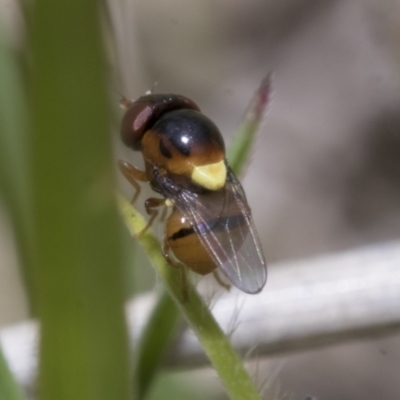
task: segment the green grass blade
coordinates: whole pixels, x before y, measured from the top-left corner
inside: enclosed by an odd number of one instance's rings
[[[39,399],[44,400],[128,400],[129,394],[128,349],[123,304],[123,291],[120,246],[120,233],[113,193],[114,182],[109,131],[110,122],[106,88],[105,64],[96,2],[92,0],[71,0],[64,2],[49,0],[36,0],[34,6],[30,35],[32,46],[32,95],[31,99],[32,127],[30,134],[32,197],[34,224],[34,237],[36,290],[41,328],[39,383]]]
[[[156,269],[158,274],[163,281],[170,295],[186,320],[197,336],[232,400],[262,400],[256,388],[239,357],[215,320],[208,308],[192,285],[187,281],[189,297],[185,299],[184,292],[185,292],[180,271],[167,263],[162,253],[160,243],[148,229],[138,240],[149,256],[151,262]],[[132,206],[128,201],[121,197],[119,199],[120,210],[125,222],[133,235],[141,232],[146,225],[146,221]]]
[[[9,369],[0,347],[0,400],[25,400],[21,390],[15,381]]]
[[[168,292],[163,291],[159,295],[157,302],[143,331],[138,345],[136,350],[135,371],[135,385],[139,399],[145,398],[149,388],[161,363],[175,333],[178,323],[181,319],[181,315],[177,307]]]

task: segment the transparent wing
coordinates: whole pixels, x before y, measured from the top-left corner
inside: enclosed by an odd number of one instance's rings
[[[190,222],[201,241],[215,262],[234,286],[247,293],[259,293],[265,284],[267,275],[265,260],[242,186],[230,169],[228,169],[227,184],[223,190],[204,194],[196,194],[190,191],[182,190],[175,198],[175,204],[183,214]]]

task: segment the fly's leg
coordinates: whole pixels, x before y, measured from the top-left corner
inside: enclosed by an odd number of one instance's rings
[[[178,261],[170,256],[169,251],[170,250],[167,242],[167,238],[165,236],[163,243],[162,249],[163,255],[169,264],[173,267],[179,269],[181,275],[182,289],[182,302],[185,303],[189,298],[189,286],[188,282],[187,269],[186,265],[181,262]]]
[[[167,204],[164,208],[160,217],[160,222],[164,223],[166,219],[167,215],[168,208],[169,208]]]
[[[141,191],[141,188],[138,181],[143,182],[147,182],[149,181],[145,171],[143,171],[135,167],[131,164],[125,161],[119,160],[118,165],[120,170],[124,176],[132,185],[136,190],[136,191],[131,201],[131,205],[135,203]]]
[[[154,221],[158,214],[158,212],[157,208],[161,206],[164,206],[167,199],[154,198],[150,198],[145,201],[145,208],[148,215],[150,215],[150,219],[148,221],[146,225],[140,232],[133,236],[136,239],[142,236],[152,225]]]
[[[224,288],[228,291],[230,290],[231,286],[232,285],[228,285],[230,284],[224,282],[217,270],[214,270],[213,273],[214,277],[220,286]]]

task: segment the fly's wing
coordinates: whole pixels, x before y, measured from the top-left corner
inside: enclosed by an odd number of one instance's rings
[[[247,293],[259,293],[265,284],[267,275],[265,260],[242,186],[229,168],[228,170],[227,182],[224,189],[216,192],[209,192],[205,194],[195,194],[189,191],[183,190],[175,198],[175,204],[182,213],[190,222],[201,241],[215,262],[235,287]]]

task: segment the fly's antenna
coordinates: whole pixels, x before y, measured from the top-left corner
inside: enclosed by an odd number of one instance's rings
[[[127,98],[118,90],[114,89],[114,93],[115,91],[119,96],[120,98],[119,105],[122,110],[125,111],[130,107],[133,102],[133,100]]]
[[[133,102],[133,100],[127,99],[125,96],[121,95],[121,100],[120,98],[119,104],[120,108],[125,111],[129,109]]]

